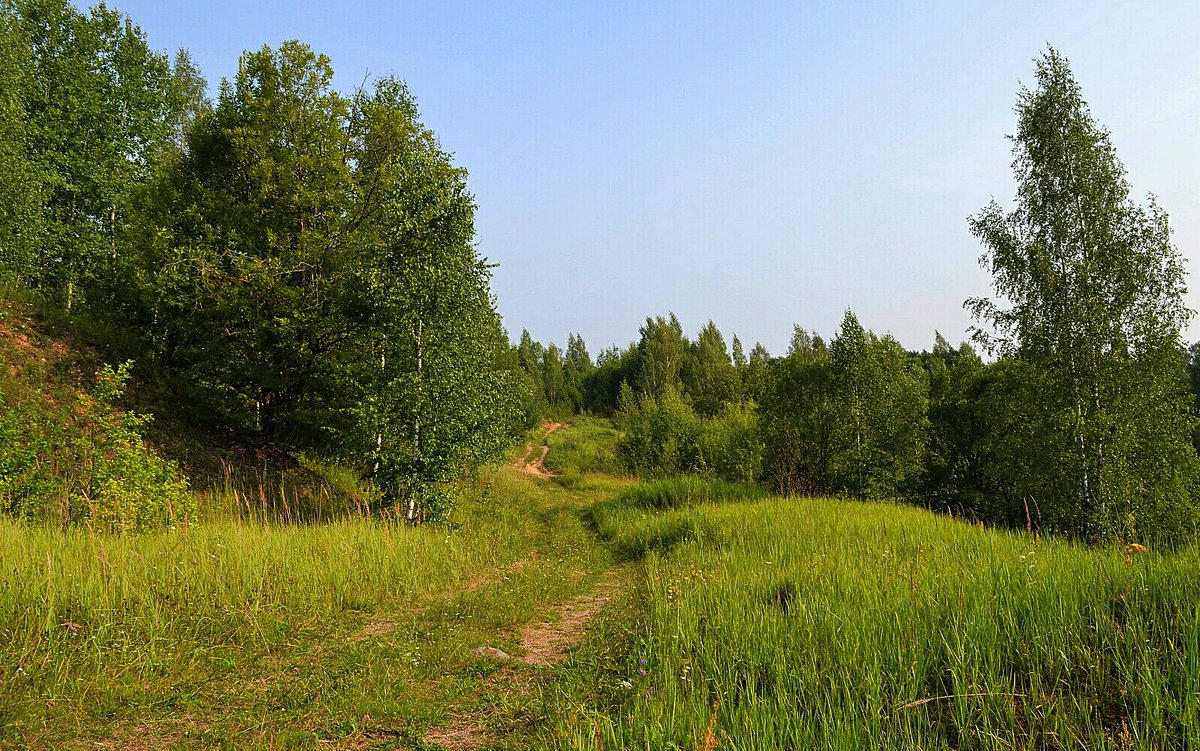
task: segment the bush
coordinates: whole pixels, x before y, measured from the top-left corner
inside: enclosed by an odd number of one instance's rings
[[[701,420],[675,390],[669,389],[658,399],[634,396],[626,385],[622,390],[621,407],[617,425],[623,432],[618,441],[618,451],[624,465],[631,473],[648,478],[664,477],[701,469],[700,437],[702,426]]]
[[[620,458],[626,469],[635,475],[653,479],[688,473],[708,474],[732,481],[755,482],[761,476],[763,450],[755,407],[752,403],[726,403],[718,416],[702,419],[674,389],[668,389],[658,400],[645,396],[635,397],[627,387],[623,391],[618,425],[622,431],[617,447]]]
[[[145,443],[141,435],[151,416],[116,409],[114,403],[123,391],[131,366],[128,362],[114,370],[107,365],[100,371],[93,395],[80,394],[73,405],[63,405],[36,393],[24,399],[8,395],[0,405],[0,512],[29,521],[46,521],[62,526],[82,523],[104,531],[131,532],[183,522],[195,511],[188,485],[176,466],[157,455]]]
[[[758,426],[756,411],[753,404],[726,403],[718,416],[703,421],[700,438],[701,456],[704,467],[720,478],[740,482],[756,482],[762,474],[762,460],[764,449]]]

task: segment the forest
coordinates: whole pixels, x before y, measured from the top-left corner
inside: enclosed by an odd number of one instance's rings
[[[1064,55],[1048,46],[1016,98],[1011,209],[992,200],[963,222],[992,278],[993,295],[964,301],[976,322],[970,340],[916,352],[845,310],[838,330],[821,334],[796,324],[787,351],[773,354],[707,322],[691,337],[675,313],[651,313],[629,343],[594,350],[576,333],[562,346],[505,330],[491,287],[494,263],[479,253],[468,173],[426,125],[404,80],[386,76],[340,92],[330,58],[298,40],[243,52],[235,76],[211,88],[187,52],[159,53],[132,19],[103,4],[84,11],[63,0],[0,0],[0,571],[0,747],[337,748],[1200,748],[1200,624],[1194,612],[1200,540],[1200,344],[1186,346],[1185,263],[1155,198],[1136,199],[1108,132],[1094,117]]]

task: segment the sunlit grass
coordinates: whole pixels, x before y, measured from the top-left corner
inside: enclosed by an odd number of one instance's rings
[[[213,680],[221,680],[274,655],[316,652],[333,633],[345,639],[372,611],[399,612],[455,587],[478,572],[497,570],[527,554],[530,525],[537,525],[540,487],[525,478],[503,471],[484,479],[465,496],[455,519],[461,528],[417,527],[358,516],[321,524],[294,524],[217,517],[205,523],[172,530],[125,536],[90,534],[85,529],[61,530],[0,520],[0,692],[0,743],[29,743],[39,729],[61,739],[97,730],[106,716],[116,717],[146,703],[187,706]]]
[[[617,431],[611,420],[603,418],[577,416],[570,422],[570,428],[557,431],[545,438],[550,450],[545,461],[546,469],[568,478],[585,473],[602,473],[616,476],[624,474],[616,452]]]
[[[979,748],[1188,748],[1200,744],[1200,556],[1195,547],[1173,554],[1089,548],[981,528],[904,506],[812,499],[767,500],[654,512],[632,503],[609,503],[596,513],[599,531],[626,552],[645,555],[644,620],[612,680],[627,686],[617,707],[562,723],[571,748],[694,749],[712,722],[720,748],[752,749]]]

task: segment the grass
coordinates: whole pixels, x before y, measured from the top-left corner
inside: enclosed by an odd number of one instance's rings
[[[569,428],[551,434],[544,439],[550,450],[545,461],[546,468],[566,479],[567,484],[584,474],[601,474],[619,476],[623,474],[616,450],[617,431],[611,420],[586,416],[578,416],[572,420]]]
[[[603,421],[584,420],[547,438],[556,481],[536,480],[506,467],[472,484],[450,528],[414,528],[357,516],[282,524],[302,488],[279,492],[277,501],[235,483],[210,496],[206,522],[175,530],[121,537],[0,524],[0,748],[367,748],[436,751],[425,730],[468,717],[495,749],[1054,749],[1200,749],[1200,547],[1164,552],[1088,547],[980,527],[903,505],[769,497],[749,486],[691,477],[644,483],[605,471],[615,432]],[[520,628],[588,589],[621,559],[635,572],[630,586],[561,665],[545,668],[490,661],[471,652],[485,643],[520,655]]]
[[[629,646],[622,659],[596,658],[607,670],[592,679],[627,689],[608,692],[608,707],[586,717],[558,710],[566,747],[592,749],[966,748],[1149,749],[1200,747],[1200,551],[1194,548],[1171,555],[1092,549],[976,527],[905,506],[827,500],[774,498],[647,513],[642,504],[612,502],[596,515],[599,532],[622,548],[645,555],[641,623],[627,629]]]
[[[491,667],[473,656],[470,649],[488,643],[516,652],[515,630],[548,605],[585,588],[607,564],[608,557],[583,526],[578,497],[504,469],[460,506],[457,530],[416,528],[364,519],[309,525],[268,524],[230,519],[167,532],[117,538],[0,523],[0,675],[0,747],[62,748],[148,736],[165,748],[314,748],[324,741],[352,738],[397,748],[419,747],[425,728],[444,719],[452,707],[487,695],[484,680]],[[502,735],[519,738],[531,731],[515,718]]]

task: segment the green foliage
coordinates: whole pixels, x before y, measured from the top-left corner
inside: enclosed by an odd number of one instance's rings
[[[544,349],[541,367],[542,373],[542,380],[547,403],[552,413],[565,412],[568,416],[571,412],[573,404],[567,392],[564,371],[563,352],[556,344],[551,343]]]
[[[682,389],[681,373],[688,350],[688,342],[684,336],[682,326],[677,317],[672,312],[668,318],[659,317],[647,317],[645,324],[640,328],[641,337],[637,345],[637,371],[634,385],[639,393],[657,400],[673,390],[677,395]]]
[[[617,424],[621,431],[616,449],[626,470],[643,478],[659,478],[688,473],[711,474],[730,481],[755,482],[760,476],[763,450],[759,434],[757,417],[753,405],[727,404],[719,415],[709,418],[700,417],[678,393],[671,388],[658,400],[635,395],[626,383],[623,389]]]
[[[41,226],[37,171],[28,153],[28,125],[24,94],[30,85],[29,47],[11,5],[0,2],[0,173],[5,177],[0,183],[0,284],[29,281],[34,277]]]
[[[594,365],[581,335],[572,333],[568,338],[568,342],[564,358],[564,393],[571,407],[573,413],[581,413],[585,408],[585,390],[587,381],[593,370]]]
[[[750,354],[744,368],[739,368],[739,379],[742,389],[743,398],[756,402],[760,400],[768,387],[769,381],[768,373],[772,359],[767,349],[760,343],[756,343]]]
[[[65,0],[14,0],[0,8],[8,39],[20,39],[27,55],[16,61],[21,71],[1,74],[18,76],[17,86],[8,90],[7,113],[19,114],[25,121],[24,133],[16,134],[24,166],[17,170],[18,184],[36,186],[38,218],[21,239],[36,242],[34,256],[23,265],[20,276],[69,308],[89,300],[98,310],[113,303],[124,283],[121,270],[135,188],[147,178],[170,141],[173,121],[172,72],[167,56],[151,51],[141,30],[123,15],[101,4],[84,14]]]
[[[1179,333],[1190,316],[1184,304],[1183,261],[1172,243],[1167,216],[1152,200],[1143,208],[1129,199],[1129,187],[1106,131],[1095,123],[1065,59],[1052,48],[1036,62],[1037,89],[1020,92],[1018,132],[1013,140],[1018,209],[1006,214],[994,201],[971,220],[971,230],[987,248],[981,261],[991,269],[997,295],[1011,304],[1006,309],[986,298],[968,301],[976,316],[996,329],[995,336],[980,336],[993,350],[1027,364],[1025,400],[1001,404],[1027,432],[1025,454],[1011,456],[1003,472],[1012,493],[1037,500],[1048,527],[1088,538],[1191,535],[1197,519],[1193,497],[1200,471],[1190,440],[1195,422],[1184,395]]]
[[[359,410],[360,436],[374,437],[374,475],[388,501],[404,503],[409,521],[444,519],[453,500],[447,485],[466,468],[499,458],[517,417],[515,373],[497,369],[496,352],[502,347],[504,335],[489,292],[490,268],[477,254],[473,245],[474,202],[466,188],[463,172],[450,166],[448,157],[428,144],[395,154],[389,167],[395,187],[385,195],[371,268],[366,279],[375,308],[370,331],[378,352],[378,364],[364,369],[360,389],[366,398]]]
[[[622,350],[614,346],[600,352],[597,356],[595,366],[584,381],[584,407],[593,414],[611,416],[618,411],[622,388],[624,384],[632,385],[635,381],[638,356],[635,345]]]
[[[749,483],[757,482],[761,478],[764,448],[760,433],[757,411],[753,403],[727,402],[719,414],[703,421],[700,437],[700,452],[704,467],[718,477],[728,480]]]
[[[775,365],[760,408],[764,448],[764,474],[780,492],[806,494],[842,493],[858,498],[903,496],[914,490],[924,458],[927,424],[926,383],[909,363],[907,354],[891,336],[880,338],[862,328],[853,313],[847,310],[839,335],[827,350],[821,339],[796,327],[789,355]]]
[[[179,151],[163,161],[139,222],[139,309],[148,337],[167,369],[212,408],[220,422],[275,444],[336,459],[370,475],[389,502],[400,504],[410,521],[443,518],[454,499],[448,484],[468,468],[497,457],[516,424],[515,405],[523,387],[510,363],[489,287],[491,268],[474,250],[474,204],[461,171],[419,121],[414,100],[402,82],[386,78],[348,98],[333,89],[330,59],[296,41],[243,54],[236,80],[223,85],[215,109],[198,99],[199,79],[184,56],[177,62],[174,89],[181,115],[175,122],[182,141]]]
[[[28,521],[45,521],[61,526],[84,524],[101,531],[130,532],[184,523],[195,513],[194,499],[176,466],[158,456],[141,438],[150,416],[115,408],[130,373],[130,362],[114,370],[107,365],[99,372],[93,395],[78,395],[74,403],[58,404],[40,392],[22,396],[13,387],[4,388],[0,411],[0,506],[5,514]]]
[[[535,427],[549,411],[543,372],[545,349],[543,345],[532,338],[528,330],[523,329],[516,351],[516,358],[520,373],[523,374],[520,389],[525,428]]]
[[[627,383],[623,387],[617,424],[622,433],[618,443],[618,451],[627,470],[640,477],[655,478],[700,470],[702,465],[700,439],[703,426],[701,420],[674,388],[667,388],[658,399],[635,395]]]
[[[984,428],[990,414],[983,412],[982,398],[985,386],[985,364],[965,341],[958,350],[953,350],[939,332],[936,336],[936,344],[926,363],[929,383],[929,413],[930,427],[922,492],[927,503],[934,508],[958,506],[979,514],[982,505],[986,503],[982,485]],[[987,515],[991,520],[1000,521],[995,516]]]
[[[905,493],[914,482],[924,457],[927,421],[926,386],[909,367],[907,354],[891,336],[879,338],[863,329],[852,312],[846,311],[840,331],[830,346],[832,373],[837,389],[837,416],[833,430],[834,450],[829,458],[830,480],[832,488],[858,498],[894,497]]]
[[[834,448],[834,429],[837,418],[837,393],[832,362],[822,339],[797,327],[789,354],[773,364],[761,396],[759,411],[764,452],[763,471],[766,481],[780,493],[810,495],[831,491],[830,463]]]
[[[725,404],[737,400],[740,390],[737,371],[731,359],[723,337],[713,322],[709,321],[699,333],[695,342],[691,343],[681,371],[684,393],[688,394],[695,411],[703,417],[711,417],[719,413]]]
[[[293,41],[276,51],[266,48],[243,55],[235,83],[223,87],[216,109],[201,116],[187,134],[186,148],[178,160],[167,162],[149,200],[143,231],[144,293],[149,334],[168,367],[209,392],[227,421],[244,430],[258,430],[273,440],[308,446],[323,438],[315,424],[345,430],[344,408],[323,398],[345,392],[341,362],[348,352],[365,349],[358,320],[365,302],[358,281],[357,247],[350,241],[349,224],[378,209],[378,191],[368,206],[354,203],[352,159],[358,157],[364,171],[375,164],[350,124],[351,103],[330,88],[333,72],[328,59]],[[370,121],[366,106],[360,107],[359,118]]]

